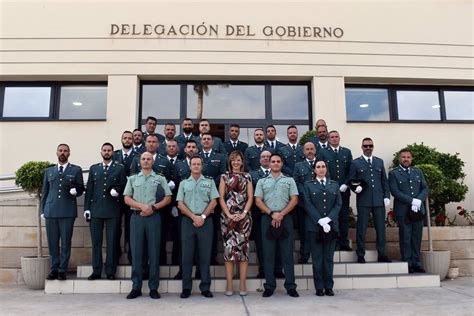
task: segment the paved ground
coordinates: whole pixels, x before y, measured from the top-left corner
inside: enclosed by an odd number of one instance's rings
[[[335,297],[316,297],[313,292],[300,291],[301,298],[292,298],[281,292],[277,292],[273,297],[265,299],[261,297],[261,293],[250,293],[245,299],[239,296],[227,297],[219,293],[212,299],[207,299],[196,294],[184,301],[176,294],[164,294],[160,300],[153,300],[146,296],[131,301],[125,299],[125,295],[109,294],[89,294],[47,295],[40,291],[32,291],[21,285],[11,286],[0,286],[0,315],[69,315],[73,314],[102,315],[173,315],[299,315],[381,315],[385,316],[392,315],[474,315],[474,277],[466,277],[451,281],[443,281],[440,288],[356,290],[338,290]]]

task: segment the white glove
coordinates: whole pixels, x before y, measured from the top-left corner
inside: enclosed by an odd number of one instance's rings
[[[118,197],[119,195],[119,194],[113,187],[110,192],[110,195],[113,197]]]
[[[69,192],[71,195],[76,196],[77,195],[77,191],[76,188],[71,188]]]
[[[412,204],[411,210],[412,208],[412,211],[416,213],[417,211],[418,213],[419,208],[417,206],[413,205]]]
[[[420,208],[422,203],[423,202],[419,199],[413,198],[411,205],[412,203],[412,205],[418,207],[416,208]]]
[[[388,198],[384,198],[384,204],[385,206],[389,206],[390,204],[390,199]]]
[[[342,184],[339,189],[341,193],[342,191],[343,193],[346,192],[346,191],[348,187],[346,184]]]
[[[318,222],[318,224],[322,225],[320,226],[329,225],[327,224],[332,221],[331,220],[329,217],[323,217],[325,218],[321,218]]]
[[[362,191],[362,187],[361,186],[357,186],[354,192],[356,193],[360,193]]]
[[[323,224],[323,229],[325,233],[326,233],[330,232],[331,228],[330,229],[330,225],[326,224],[324,226]]]
[[[175,184],[174,181],[170,180],[168,183],[168,185],[171,191],[172,190],[175,188]]]
[[[91,214],[90,210],[85,210],[83,215],[86,220],[90,219],[91,218]]]
[[[40,215],[40,216],[43,221],[45,221],[45,217],[43,213]]]
[[[172,207],[171,213],[173,217],[178,217],[179,213],[179,212],[176,206]]]

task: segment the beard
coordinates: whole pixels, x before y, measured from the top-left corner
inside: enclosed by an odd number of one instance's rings
[[[191,133],[193,129],[188,127],[189,128],[183,128],[184,133],[189,134]]]
[[[68,161],[67,160],[67,159],[65,155],[60,155],[58,158],[59,162],[63,163]]]
[[[122,143],[123,148],[126,149],[130,149],[132,146],[132,144],[128,144]]]

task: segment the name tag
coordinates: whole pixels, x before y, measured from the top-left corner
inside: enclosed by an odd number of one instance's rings
[[[200,187],[205,188],[211,188],[211,184],[209,183],[202,183],[201,182]]]
[[[159,185],[160,183],[160,181],[158,180],[154,180],[152,181],[154,185]]]

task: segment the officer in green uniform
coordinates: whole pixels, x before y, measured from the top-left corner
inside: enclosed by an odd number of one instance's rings
[[[364,181],[368,185],[364,189],[359,184],[354,191],[357,195],[356,201],[358,214],[357,221],[356,237],[357,243],[357,249],[356,251],[359,263],[365,263],[365,238],[370,212],[373,216],[376,233],[376,246],[378,254],[378,262],[392,262],[385,254],[385,207],[390,204],[390,194],[388,180],[386,174],[383,160],[372,155],[374,145],[372,138],[363,138],[362,145],[363,155],[352,162],[348,178],[360,180]]]
[[[146,146],[146,151],[153,155],[154,163],[152,168],[154,172],[163,176],[169,181],[171,181],[172,173],[172,165],[167,158],[160,156],[157,152],[159,145],[159,141],[157,135],[148,135],[145,142]],[[141,167],[140,160],[140,155],[136,155],[131,165],[131,169],[130,174],[132,175],[136,174],[140,171]]]
[[[201,151],[202,149],[202,143],[201,139],[204,134],[210,134],[211,129],[210,122],[206,119],[202,119],[199,123],[199,129],[200,135],[195,138],[196,142],[197,140],[199,150]],[[224,145],[222,141],[219,137],[215,136],[217,137],[212,136],[212,142],[213,140],[212,149],[214,152],[222,154],[227,155],[227,152]]]
[[[201,157],[197,156],[193,156],[190,160],[190,164],[191,176],[180,183],[177,196],[178,206],[183,215],[181,226],[181,242],[184,247],[182,247],[182,289],[181,298],[187,298],[191,295],[192,285],[192,270],[194,254],[196,247],[199,253],[198,257],[201,276],[200,290],[202,295],[209,298],[214,296],[210,290],[211,279],[210,274],[210,266],[213,231],[213,226],[212,219],[207,219],[217,204],[216,200],[219,196],[215,183],[213,179],[204,177],[202,174],[203,162]]]
[[[330,146],[328,148],[322,149],[318,152],[320,159],[325,161],[327,165],[330,178],[339,183],[342,201],[338,224],[339,224],[339,250],[344,251],[353,251],[349,244],[348,236],[349,224],[349,214],[350,194],[350,190],[348,190],[349,177],[350,166],[352,162],[352,154],[350,149],[340,146],[340,134],[334,130],[329,132],[329,142]]]
[[[305,158],[303,147],[297,142],[298,138],[298,131],[296,125],[292,125],[287,128],[287,135],[289,142],[286,146],[280,148],[278,152],[283,158],[284,163],[282,171],[285,175],[289,176],[293,176],[294,168],[296,163],[304,160]]]
[[[411,216],[410,212],[417,213],[426,214],[424,202],[428,194],[428,187],[421,170],[412,166],[412,154],[410,150],[406,148],[399,151],[399,157],[400,165],[394,169],[389,174],[389,184],[391,192],[394,197],[394,210],[399,228],[399,242],[401,255],[401,259],[408,263],[410,273],[421,272],[425,272],[421,265],[420,258],[420,252],[423,229],[423,218],[426,216],[418,216],[418,218]]]
[[[107,253],[105,265],[105,272],[108,280],[114,280],[118,259],[119,239],[121,211],[120,194],[124,189],[126,182],[126,175],[124,166],[112,160],[113,149],[113,145],[109,143],[104,143],[101,148],[101,153],[103,161],[90,167],[85,198],[84,213],[84,217],[90,221],[90,227],[92,246],[92,263],[93,271],[87,280],[93,280],[101,278],[103,264],[102,257],[102,246],[104,227],[106,232],[106,243]]]
[[[304,160],[296,163],[294,168],[293,177],[294,178],[300,195],[297,207],[296,208],[296,213],[298,224],[298,230],[300,241],[300,247],[299,264],[305,264],[308,262],[310,254],[310,244],[306,242],[307,238],[307,231],[305,227],[306,217],[306,213],[304,209],[304,186],[305,182],[314,179],[314,165],[316,161],[316,148],[314,144],[310,142],[306,142],[303,147],[305,158]]]
[[[265,150],[270,150],[267,146],[264,141],[264,132],[262,128],[256,128],[254,131],[254,139],[255,145],[249,147],[245,150],[244,157],[244,167],[246,171],[251,172],[249,171],[259,170],[260,166],[260,156],[261,152]]]
[[[139,155],[147,150],[146,149],[144,142],[144,138],[143,133],[140,129],[134,129],[133,132],[133,151],[138,155]]]
[[[268,125],[266,128],[266,139],[265,144],[269,150],[273,153],[278,153],[279,149],[285,146],[284,144],[276,139],[276,129],[274,125]]]
[[[240,130],[240,126],[237,124],[231,124],[229,128],[229,140],[224,143],[224,146],[226,150],[227,154],[229,154],[234,151],[240,151],[243,155],[248,147],[248,144],[245,142],[239,140]]]
[[[327,174],[327,164],[323,161],[318,161],[315,165],[315,172],[316,176],[314,180],[307,181],[304,185],[304,199],[306,214],[306,226],[308,241],[311,249],[313,272],[313,278],[317,296],[334,296],[333,287],[334,284],[333,275],[334,262],[333,261],[337,237],[339,212],[342,204],[338,182],[326,178]],[[321,230],[328,234],[333,230],[333,238],[321,238]]]
[[[147,136],[152,135],[156,135],[158,138],[158,140],[161,144],[165,139],[166,138],[162,135],[158,133],[155,133],[155,132],[157,125],[157,120],[156,118],[152,116],[148,116],[145,121],[145,131],[143,134],[143,138],[146,143],[146,140]]]
[[[84,191],[84,187],[82,173],[82,169],[78,166],[69,163],[70,149],[67,144],[59,144],[57,150],[58,164],[47,168],[44,175],[41,199],[41,216],[46,222],[46,231],[47,235],[49,252],[51,259],[51,270],[47,278],[49,280],[59,279],[60,280],[66,280],[66,274],[71,252],[71,243],[75,218],[77,217],[77,197],[81,195]]]
[[[132,258],[132,291],[128,294],[127,299],[133,299],[141,295],[143,271],[143,250],[144,240],[146,237],[149,260],[149,278],[148,285],[150,290],[149,294],[151,298],[156,299],[161,298],[158,292],[159,284],[160,260],[159,260],[161,236],[161,218],[158,212],[171,202],[171,192],[166,180],[163,176],[157,175],[152,169],[153,161],[153,157],[151,153],[145,152],[140,156],[141,172],[135,175],[129,177],[124,191],[125,203],[131,207],[133,213],[131,219],[131,246],[133,255]],[[161,201],[157,201],[157,190],[164,190],[164,196]]]
[[[271,175],[258,181],[255,191],[256,204],[264,214],[261,220],[261,226],[264,257],[264,267],[266,283],[264,285],[265,290],[262,297],[271,297],[276,287],[276,281],[274,273],[275,257],[277,246],[280,250],[283,267],[285,274],[285,281],[284,285],[287,291],[287,294],[293,297],[298,297],[299,295],[296,289],[294,270],[293,245],[293,222],[291,216],[287,216],[294,208],[298,202],[298,191],[294,179],[283,175],[281,171],[283,164],[281,156],[277,154],[272,154],[270,161]],[[274,229],[283,229],[287,231],[288,236],[277,241],[269,238],[269,232],[270,226]]]

